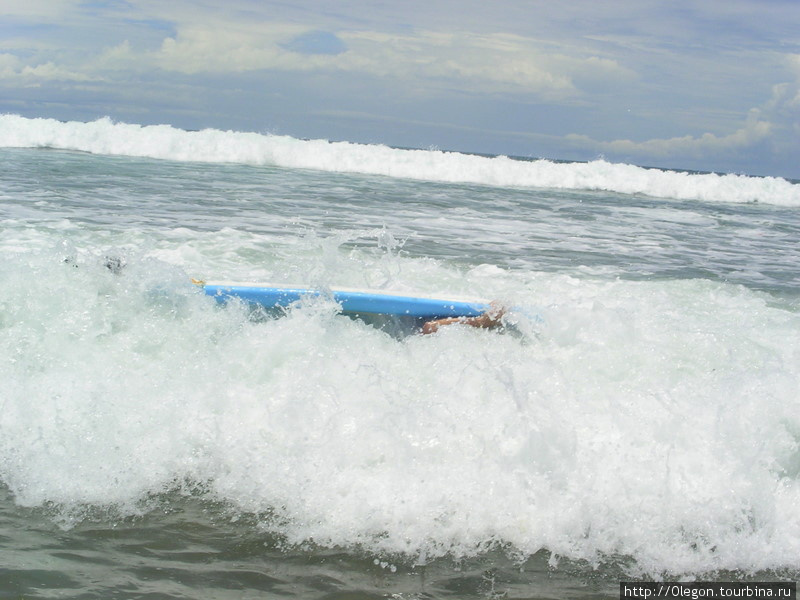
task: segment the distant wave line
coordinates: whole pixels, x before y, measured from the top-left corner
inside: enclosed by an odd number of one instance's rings
[[[424,149],[413,149],[317,139],[300,139],[284,135],[216,130],[185,131],[169,125],[141,125],[116,122],[107,117],[90,122],[64,122],[47,118],[30,118],[8,114],[0,116],[0,147],[41,148],[81,151],[95,154],[152,158],[188,162],[228,163],[314,169],[320,171],[374,175],[449,183],[464,183],[503,187],[593,190],[671,199],[739,203],[760,203],[800,208],[800,184],[783,178],[662,169],[598,160],[579,162]]]

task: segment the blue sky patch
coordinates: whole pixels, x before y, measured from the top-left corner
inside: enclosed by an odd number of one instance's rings
[[[333,33],[320,30],[316,30],[299,35],[289,42],[282,45],[283,48],[301,54],[312,54],[335,55],[340,54],[346,51],[347,47],[344,42]]]

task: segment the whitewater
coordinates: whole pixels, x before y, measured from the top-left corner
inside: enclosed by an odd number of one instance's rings
[[[796,580],[800,574],[800,185],[784,179],[668,171],[606,162],[568,163],[404,149],[239,132],[197,131],[111,122],[70,123],[0,115],[0,509],[0,594],[12,597],[348,597],[381,598],[618,597],[620,579]],[[329,297],[307,298],[278,317],[235,303],[220,307],[190,279],[278,282],[496,299],[522,310],[503,332],[452,326],[430,336],[343,316]]]
[[[800,186],[781,178],[769,177],[757,178],[734,174],[688,173],[650,169],[598,160],[587,163],[559,163],[546,160],[515,160],[504,156],[488,157],[433,150],[406,150],[377,145],[368,145],[322,140],[301,140],[287,136],[214,130],[184,131],[165,125],[145,126],[113,122],[107,117],[90,123],[56,121],[51,119],[28,119],[14,115],[1,115],[0,120],[0,147],[21,147],[67,149],[100,154],[156,158],[182,161],[219,162],[315,169],[327,171],[372,174],[434,181],[472,183],[508,187],[513,186],[564,189],[599,190],[669,198],[732,202],[765,202],[796,207],[800,206]]]

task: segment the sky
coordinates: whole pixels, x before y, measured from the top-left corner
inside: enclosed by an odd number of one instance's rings
[[[569,160],[605,160],[647,166],[800,178],[800,0],[569,0],[370,0],[0,0],[0,113],[88,122],[104,116],[127,123],[168,124],[185,129],[215,128],[398,146]]]

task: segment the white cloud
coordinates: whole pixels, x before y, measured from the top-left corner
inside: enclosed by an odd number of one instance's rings
[[[358,70],[385,76],[442,80],[445,85],[492,92],[503,91],[531,92],[547,95],[571,95],[577,92],[568,72],[554,67],[555,60],[537,48],[531,40],[511,34],[480,34],[469,32],[444,33],[438,32],[423,32],[404,35],[354,32],[340,35],[353,53],[348,62],[343,62],[338,68]],[[476,86],[492,86],[481,88]]]
[[[164,69],[190,74],[200,73],[239,72],[267,69],[302,68],[304,61],[310,67],[316,60],[328,58],[315,56],[292,59],[296,55],[281,48],[280,44],[288,42],[294,36],[309,29],[296,26],[281,26],[259,23],[258,25],[230,24],[223,26],[194,25],[181,27],[176,36],[165,38],[159,50],[148,55],[153,64]]]
[[[765,107],[771,112],[788,116],[793,113],[800,119],[800,84],[797,82],[784,82],[779,84],[774,85],[772,89],[772,96],[770,100]]]
[[[36,85],[44,81],[72,81],[76,82],[97,81],[98,78],[87,74],[62,68],[49,61],[35,65],[24,65],[20,59],[14,54],[0,54],[0,79],[7,80],[16,80],[25,85]]]
[[[786,56],[786,62],[794,76],[794,81],[781,84],[774,86],[773,91],[773,97],[771,101],[770,107],[775,109],[784,108],[796,111],[800,111],[800,54],[791,54]],[[800,117],[800,113],[795,116]]]
[[[118,45],[110,48],[106,48],[97,58],[92,61],[91,67],[98,69],[108,69],[117,70],[132,67],[138,57],[133,51],[129,41],[126,40]]]
[[[721,155],[731,155],[739,151],[751,148],[767,140],[774,144],[786,145],[785,135],[792,130],[800,132],[800,55],[791,55],[788,61],[792,66],[796,64],[798,77],[796,82],[786,82],[773,86],[771,98],[761,106],[750,110],[743,125],[731,133],[726,135],[707,133],[697,136],[688,135],[663,139],[652,139],[638,142],[627,139],[619,139],[611,141],[597,141],[585,135],[573,134],[565,136],[566,140],[578,147],[589,148],[596,152],[627,156],[642,156],[658,158],[691,157],[699,158]]]
[[[77,80],[93,78],[96,72],[159,69],[191,75],[244,72],[265,70],[309,72],[316,71],[362,74],[404,80],[409,90],[456,90],[488,94],[505,93],[532,94],[544,100],[561,100],[581,94],[579,82],[624,80],[634,75],[616,61],[573,46],[565,39],[556,44],[515,33],[498,32],[472,19],[466,28],[459,29],[460,18],[447,19],[454,26],[441,31],[406,28],[400,33],[394,23],[401,14],[415,20],[409,10],[398,7],[390,20],[386,14],[369,28],[354,30],[348,14],[361,9],[345,5],[333,14],[299,8],[288,13],[310,17],[290,22],[271,21],[269,3],[260,5],[249,2],[232,2],[224,8],[207,0],[164,2],[152,0],[130,0],[123,4],[98,4],[91,9],[96,15],[94,22],[78,0],[2,0],[5,12],[39,23],[50,22],[54,14],[68,14],[70,22],[112,24],[121,18],[145,23],[150,20],[173,23],[176,33],[164,38],[158,49],[147,49],[124,42],[91,55],[90,45],[81,47],[69,64],[62,64],[56,48],[50,48],[50,55],[37,60],[51,66],[32,64],[26,75]],[[344,50],[333,54],[293,52],[292,40],[312,32],[328,33],[326,23],[341,42]],[[478,10],[477,5],[464,7],[467,12]]]
[[[339,28],[332,32],[321,30],[316,23],[300,24],[270,21],[263,16],[248,20],[232,12],[223,18],[211,18],[213,9],[200,3],[194,13],[186,13],[187,5],[179,4],[168,10],[141,0],[129,4],[127,19],[163,19],[166,14],[179,19],[173,23],[176,33],[164,38],[158,48],[147,48],[124,41],[106,49],[92,52],[91,44],[74,46],[68,64],[59,49],[43,47],[39,37],[19,41],[12,49],[37,47],[40,52],[35,63],[28,62],[28,69],[12,74],[37,78],[79,81],[97,78],[96,74],[112,71],[159,69],[192,75],[248,72],[265,70],[306,72],[315,71],[362,74],[408,81],[407,89],[460,90],[475,93],[510,93],[533,94],[545,99],[556,100],[580,94],[572,75],[585,79],[587,74],[606,79],[619,79],[626,72],[615,61],[590,54],[574,57],[546,50],[542,42],[518,34],[504,33],[417,31],[397,33]],[[293,39],[314,32],[329,33],[341,41],[342,49],[336,53],[313,53],[294,51]],[[11,0],[13,6],[7,10],[41,23],[50,19],[40,18],[48,0],[32,0],[26,10],[22,0]],[[71,14],[71,20],[88,18],[74,6],[77,0],[57,0],[54,10]],[[106,22],[108,8],[98,9],[98,23]]]
[[[68,81],[86,82],[87,81],[97,81],[99,78],[83,73],[69,70],[56,65],[52,62],[47,62],[33,66],[26,66],[21,69],[19,76],[26,78],[33,78],[41,80]]]
[[[480,34],[469,32],[446,33],[427,31],[403,34],[368,31],[339,31],[336,36],[343,42],[344,50],[335,54],[311,54],[291,51],[291,40],[312,30],[307,27],[281,23],[257,24],[230,23],[214,25],[187,25],[179,28],[177,35],[165,38],[157,51],[135,53],[127,43],[105,51],[96,61],[96,67],[119,68],[139,64],[187,74],[241,72],[262,70],[350,72],[406,80],[417,84],[492,93],[501,91],[538,94],[548,98],[561,98],[578,94],[572,75],[585,79],[593,77],[604,81],[629,79],[634,75],[613,60],[591,55],[581,58],[543,52],[534,40],[511,34]]]
[[[0,78],[9,78],[14,76],[18,71],[20,64],[20,60],[16,55],[5,53],[0,55]]]
[[[616,140],[608,142],[596,142],[585,136],[571,135],[566,136],[569,141],[579,141],[595,147],[601,152],[622,155],[640,155],[659,158],[680,157],[701,157],[718,154],[725,154],[755,145],[769,137],[773,130],[772,124],[759,118],[756,110],[742,127],[729,135],[719,136],[708,132],[696,137],[690,135],[665,139],[653,139],[641,142],[636,142],[629,140]]]

